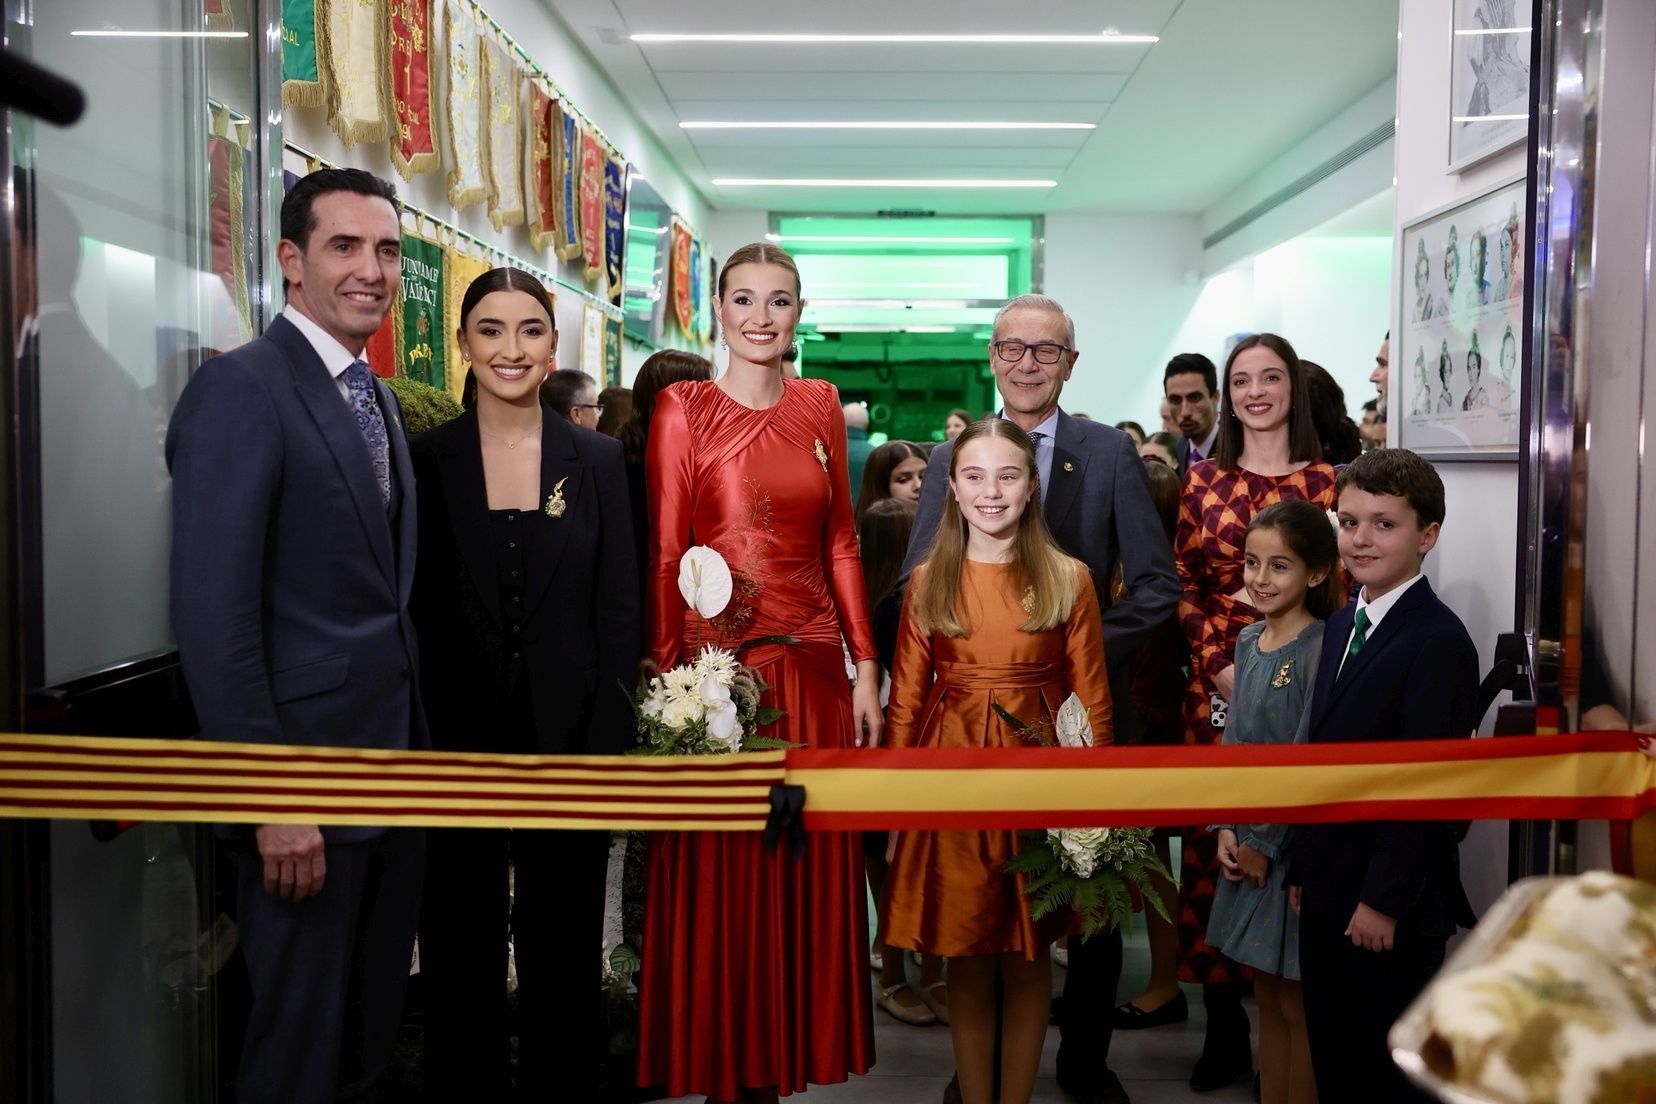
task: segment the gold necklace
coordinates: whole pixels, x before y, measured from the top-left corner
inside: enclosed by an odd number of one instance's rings
[[[537,435],[541,432],[542,426],[537,426],[532,431],[512,440],[482,429],[480,424],[479,429],[485,436],[493,438],[503,444],[510,450],[515,450],[517,445],[528,439]]]

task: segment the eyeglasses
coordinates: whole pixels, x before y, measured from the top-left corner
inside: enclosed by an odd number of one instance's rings
[[[1046,342],[1029,344],[1015,340],[1001,340],[990,343],[998,358],[1006,363],[1015,364],[1021,361],[1027,353],[1032,354],[1036,363],[1050,365],[1058,363],[1064,353],[1070,351],[1070,347],[1063,344]]]
[[[591,409],[600,417],[605,409],[605,404],[589,403],[573,403],[572,408],[578,408]]]

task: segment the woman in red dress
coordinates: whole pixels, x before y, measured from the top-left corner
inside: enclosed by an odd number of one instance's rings
[[[1192,652],[1192,678],[1186,701],[1189,743],[1218,743],[1234,678],[1233,657],[1238,633],[1258,618],[1242,585],[1244,536],[1251,517],[1267,506],[1287,498],[1301,498],[1329,510],[1334,507],[1335,468],[1323,461],[1299,359],[1288,341],[1273,334],[1256,334],[1242,340],[1228,358],[1223,375],[1220,427],[1212,458],[1192,465],[1182,492],[1175,550],[1184,591],[1178,611]],[[1180,981],[1200,983],[1208,1015],[1206,1041],[1190,1082],[1199,1091],[1220,1087],[1251,1069],[1248,1020],[1241,1004],[1243,970],[1206,943],[1205,934],[1218,874],[1215,836],[1195,827],[1184,834],[1179,917]]]
[[[741,656],[771,688],[764,701],[786,712],[764,735],[812,747],[843,747],[879,741],[879,675],[853,523],[843,416],[836,388],[823,380],[783,379],[780,368],[802,309],[797,268],[785,252],[764,242],[734,251],[718,279],[716,307],[731,359],[721,380],[674,383],[658,396],[645,461],[651,516],[649,655],[663,669],[692,658],[697,641],[735,644],[761,635],[790,634],[798,643],[755,647]],[[763,1102],[869,1070],[874,1055],[861,842],[852,834],[812,832],[802,858],[765,850],[757,833],[656,833],[652,837],[641,992],[640,1084],[665,1084],[670,1096],[705,1092],[711,1101]],[[727,560],[736,584],[727,610],[708,622],[686,606],[677,587],[680,557],[691,546],[710,546]],[[858,669],[855,690],[847,682],[840,641],[843,634]]]

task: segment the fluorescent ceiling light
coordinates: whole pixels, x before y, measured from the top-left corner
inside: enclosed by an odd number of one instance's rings
[[[1095,130],[1097,124],[1082,122],[897,121],[690,121],[679,123],[680,128],[694,130],[779,129],[819,130]]]
[[[953,244],[1015,245],[1015,238],[1004,237],[940,236],[936,237],[892,235],[803,235],[767,233],[765,237],[772,242],[872,244]]]
[[[955,332],[955,327],[948,325],[923,325],[905,326],[898,324],[823,324],[816,327],[819,333],[901,333],[944,334]]]
[[[715,178],[712,182],[715,187],[803,187],[838,188],[1053,188],[1058,183],[1054,180],[1006,179],[843,179],[821,178]]]
[[[852,308],[886,310],[923,309],[962,310],[969,308],[967,300],[940,300],[867,299],[851,298],[810,298],[807,307],[824,309],[837,308]]]
[[[71,37],[115,38],[170,38],[203,39],[239,39],[248,37],[248,31],[192,31],[170,30],[78,30],[70,32]]]
[[[1159,41],[1157,36],[1110,33],[1090,34],[844,34],[822,33],[781,34],[769,33],[711,34],[642,33],[630,35],[632,41],[640,43],[761,43],[788,44],[851,44],[1036,45],[1074,44],[1097,45],[1153,44]]]

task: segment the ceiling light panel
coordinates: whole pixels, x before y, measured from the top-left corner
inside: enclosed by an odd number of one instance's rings
[[[714,178],[713,186],[724,188],[759,188],[776,187],[833,189],[850,188],[894,189],[1040,189],[1056,187],[1056,180],[1024,178]]]
[[[1092,118],[1094,105],[1107,105],[1118,97],[1126,81],[1125,73],[1101,72],[1091,67],[1070,71],[1042,65],[1031,71],[1000,74],[994,81],[992,98],[980,73],[965,71],[935,72],[922,77],[905,70],[847,72],[837,68],[821,71],[795,69],[775,97],[766,97],[763,108],[768,116],[784,118],[811,117],[803,112],[821,103],[833,104],[849,118],[855,104],[878,105],[879,111],[857,111],[879,117],[896,118],[895,105],[915,104],[911,114],[924,118],[920,104],[934,111],[941,103],[960,119],[979,104],[986,106],[980,117],[1061,118],[1067,115],[1050,113],[1073,108],[1078,118]],[[683,108],[682,118],[739,118],[756,116],[754,102],[730,100],[732,89],[729,72],[665,65],[654,70],[665,94]],[[690,114],[691,101],[707,101],[696,105],[696,115]]]
[[[977,121],[891,121],[873,120],[851,121],[688,121],[679,123],[680,129],[693,130],[800,130],[823,131],[860,130],[937,131],[1024,131],[1057,130],[1086,131],[1096,129],[1096,124],[1091,122]]]
[[[1094,33],[1080,34],[979,33],[963,34],[941,33],[857,33],[648,32],[631,34],[632,41],[642,44],[726,44],[791,46],[808,45],[873,46],[1085,46],[1092,47],[1154,45],[1159,39],[1154,35]]]

